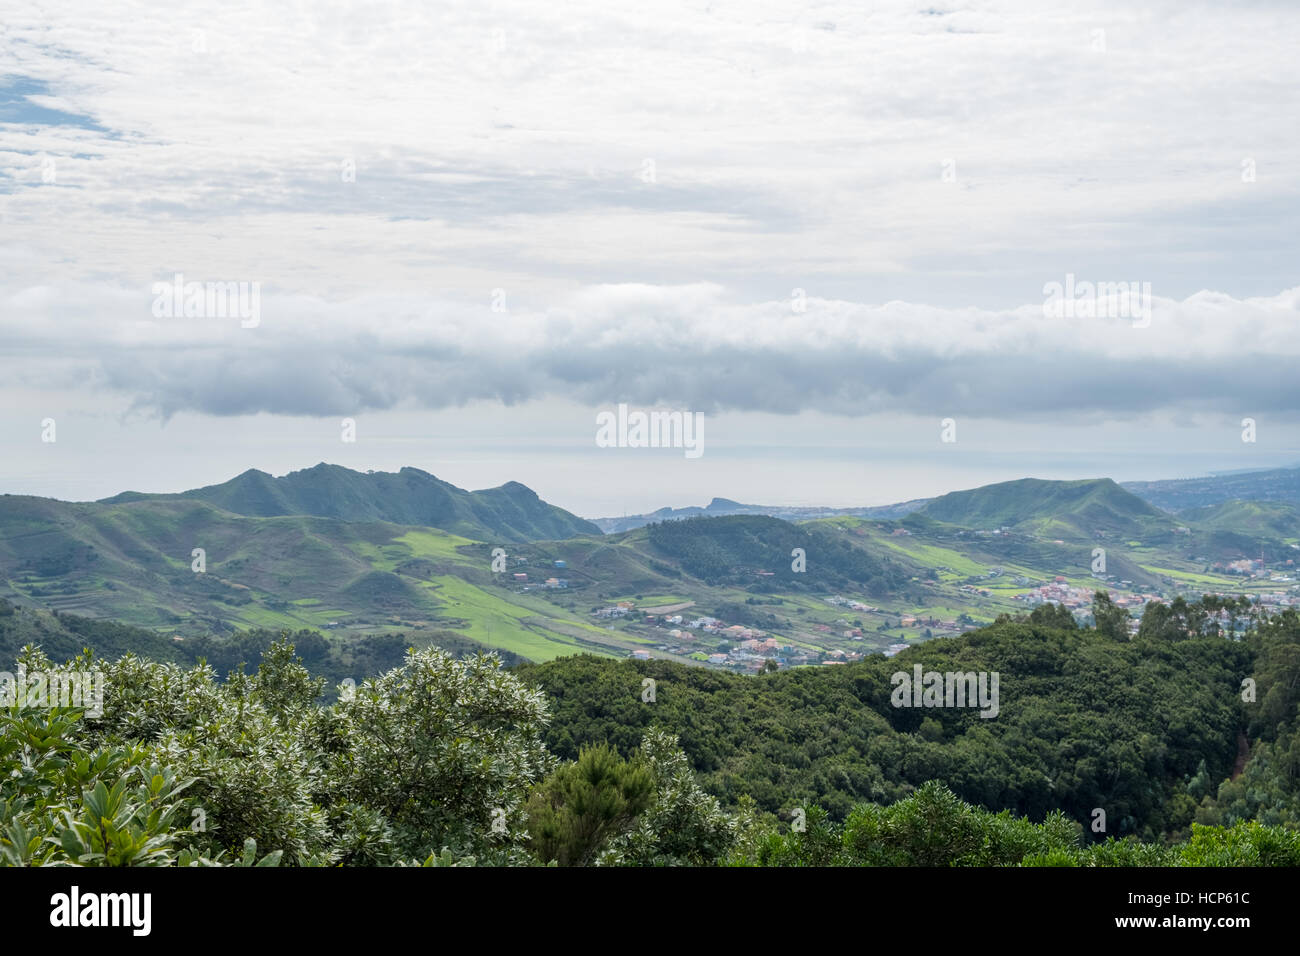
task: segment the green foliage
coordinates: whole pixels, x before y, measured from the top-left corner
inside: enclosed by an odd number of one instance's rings
[[[1178,848],[1177,865],[1198,866],[1300,866],[1300,832],[1279,827],[1267,827],[1253,820],[1227,828],[1193,824],[1191,840]]]
[[[30,645],[17,655],[29,672],[102,671],[104,712],[14,705],[0,711],[0,864],[100,866],[535,865],[712,866],[1300,866],[1298,702],[1300,614],[1265,620],[1244,642],[1202,635],[1215,609],[1205,602],[1153,618],[1147,633],[1123,642],[1052,618],[1005,620],[983,631],[832,669],[786,671],[755,679],[652,661],[563,660],[510,673],[494,655],[459,659],[437,649],[411,651],[400,665],[322,707],[322,687],[286,638],[269,644],[254,674],[236,668],[222,683],[211,667],[123,656],[108,664],[85,652],[58,666]],[[890,674],[917,663],[926,671],[1000,671],[1002,703],[996,720],[957,708],[899,709],[890,704]],[[1104,806],[1119,838],[1085,843],[1079,822]],[[1229,780],[1243,728],[1256,736],[1243,772]],[[1242,702],[1239,682],[1249,672],[1258,680],[1259,701]],[[657,679],[658,697],[650,708],[639,698],[643,675]]]
[[[178,778],[172,769],[153,766],[145,747],[99,748],[90,753],[78,748],[74,738],[82,715],[80,710],[20,708],[14,706],[0,715],[0,863],[12,866],[70,864],[89,866],[153,866],[174,864],[185,837],[182,793],[192,781]]]
[[[1096,632],[1114,641],[1127,641],[1129,637],[1128,627],[1130,616],[1126,610],[1113,603],[1106,591],[1098,590],[1094,592],[1093,612]]]
[[[793,866],[991,866],[1019,864],[1022,860],[1039,858],[1070,859],[1078,844],[1080,827],[1057,813],[1038,825],[1004,811],[996,814],[969,805],[936,781],[930,781],[910,797],[888,806],[860,805],[851,812],[843,827],[830,820],[821,808],[809,808],[800,828],[793,826],[786,833],[773,829],[744,841],[729,862],[736,865]]]
[[[1030,614],[1028,620],[1031,625],[1069,630],[1077,630],[1077,624],[1070,609],[1061,604],[1054,602],[1049,602],[1037,606]]]
[[[1098,806],[1105,806],[1119,835],[1135,834],[1152,840],[1189,822],[1185,807],[1170,802],[1203,760],[1216,783],[1231,773],[1242,716],[1239,681],[1250,672],[1250,651],[1243,643],[1201,636],[1176,644],[1110,640],[1094,631],[1042,626],[1010,619],[962,637],[931,640],[889,659],[878,656],[835,668],[786,670],[757,679],[663,662],[611,661],[579,656],[518,669],[519,674],[546,692],[554,707],[546,744],[562,759],[573,760],[582,747],[607,741],[628,757],[654,723],[678,737],[702,788],[733,810],[743,795],[752,796],[760,813],[784,813],[794,806],[820,806],[841,822],[856,804],[902,801],[928,780],[939,779],[965,801],[1040,820],[1055,809],[1082,821]],[[987,720],[970,708],[896,708],[890,703],[891,675],[919,663],[925,670],[1000,673],[1001,713]],[[659,694],[653,707],[640,702],[640,684],[645,676],[656,680]]]
[[[63,862],[84,865],[259,865],[388,864],[449,848],[458,861],[473,856],[501,862],[526,860],[522,825],[499,835],[491,826],[496,810],[518,821],[526,792],[554,763],[539,740],[546,703],[488,656],[458,661],[436,650],[413,653],[403,666],[361,686],[353,698],[325,708],[314,703],[322,690],[285,642],[272,647],[253,676],[236,673],[220,684],[206,665],[188,669],[129,656],[98,666],[106,676],[102,717],[85,719],[83,712],[12,707],[0,716],[0,860],[13,866]],[[30,648],[22,656],[30,670],[61,670]],[[271,848],[259,861],[251,858],[258,846]],[[91,666],[87,655],[64,667]]]
[[[472,867],[476,865],[476,859],[472,857],[457,857],[448,847],[443,847],[439,853],[432,853],[421,863],[399,861],[394,865],[401,866],[408,866],[417,865],[423,867]]]
[[[951,791],[932,780],[908,798],[888,806],[857,806],[842,827],[829,820],[820,808],[809,809],[803,828],[783,831],[774,826],[752,825],[729,860],[732,865],[767,866],[1028,866],[1077,867],[1100,866],[1296,866],[1300,861],[1300,831],[1248,822],[1228,828],[1193,825],[1191,840],[1170,846],[1113,839],[1087,846],[1080,845],[1081,825],[1056,812],[1038,824],[1005,812],[993,813],[960,801]]]
[[[544,862],[556,861],[561,866],[587,865],[592,862],[608,840],[628,829],[653,800],[655,780],[642,759],[624,760],[604,744],[582,750],[577,761],[560,766],[530,797],[527,810],[531,849]]]
[[[1077,864],[1089,866],[1132,867],[1170,866],[1175,864],[1176,854],[1174,849],[1150,843],[1143,843],[1133,839],[1110,839],[1090,846],[1074,854]],[[1028,862],[1024,865],[1041,865]]]
[[[1014,819],[1007,810],[997,814],[981,811],[959,800],[951,791],[934,781],[926,784],[911,797],[887,807],[866,806],[855,809],[844,826],[844,846],[852,865],[891,866],[937,866],[956,865],[987,866],[1015,864],[1026,856],[1067,849],[1077,844],[1079,827],[1057,812],[1037,826],[1024,818]]]
[[[1212,825],[1227,825],[1254,820],[1267,825],[1285,825],[1300,828],[1300,793],[1296,788],[1297,736],[1289,735],[1278,741],[1257,743],[1241,775],[1235,779],[1223,779],[1195,811],[1195,822]]]
[[[187,667],[206,662],[218,677],[258,663],[274,644],[288,641],[309,672],[326,681],[324,698],[331,703],[335,696],[334,685],[347,678],[357,681],[401,666],[411,644],[436,646],[459,657],[480,652],[483,645],[457,632],[444,629],[430,629],[408,635],[404,632],[323,636],[320,632],[304,628],[294,631],[253,628],[218,634],[202,633],[177,641],[152,631],[104,619],[18,608],[6,602],[0,609],[0,667],[11,667],[25,645],[39,645],[46,655],[62,661],[76,656],[89,646],[103,659],[113,660],[127,654]],[[497,651],[507,666],[513,666],[520,658],[507,651]]]
[[[1300,614],[1294,609],[1288,609],[1281,614],[1259,625],[1247,640],[1257,655],[1256,672],[1258,706],[1251,712],[1250,733],[1268,739],[1279,739],[1300,729]]]
[[[528,836],[521,813],[529,787],[545,777],[555,763],[540,739],[548,715],[543,695],[522,685],[493,654],[458,660],[436,649],[412,652],[403,667],[362,683],[351,700],[343,700],[317,717],[315,735],[327,752],[322,762],[336,797],[377,810],[392,825],[394,842],[401,855],[422,857],[444,844],[457,853],[487,857],[520,849]]]
[[[1158,601],[1149,602],[1143,612],[1138,634],[1141,638],[1154,641],[1180,641],[1200,635],[1207,630],[1208,612],[1207,602],[1195,602],[1189,605],[1183,597],[1178,596],[1168,605]],[[1217,604],[1212,597],[1208,603]]]
[[[715,864],[725,857],[737,839],[737,824],[721,808],[717,799],[705,793],[698,785],[688,759],[681,750],[677,738],[658,728],[651,728],[643,740],[637,757],[649,768],[654,787],[653,800],[631,830],[613,840],[611,852],[600,860],[607,865],[666,866],[702,866]]]
[[[8,613],[0,612],[0,666],[10,670],[10,664],[17,659],[23,646],[38,645],[49,655],[60,660],[72,658],[90,645],[104,658],[115,658],[129,652],[146,655],[155,660],[185,662],[187,657],[178,643],[151,631],[106,620],[98,620],[67,614],[56,615],[20,607],[4,602],[3,608],[8,608]]]
[[[625,761],[605,744],[581,750],[578,761],[564,764],[534,793],[528,805],[531,846],[540,860],[564,865],[703,866],[719,863],[737,841],[737,822],[723,812],[717,800],[700,790],[691,767],[674,736],[652,727],[633,756]]]

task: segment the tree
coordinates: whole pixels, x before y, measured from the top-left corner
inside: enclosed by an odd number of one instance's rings
[[[1077,626],[1071,611],[1063,605],[1055,602],[1050,602],[1039,605],[1029,615],[1030,623],[1038,626],[1049,627],[1071,630],[1076,630]]]
[[[1165,641],[1178,639],[1178,625],[1173,610],[1167,605],[1158,601],[1150,601],[1144,609],[1139,628],[1138,635],[1142,640]]]
[[[319,794],[330,786],[303,731],[319,715],[311,700],[320,682],[311,680],[286,640],[269,647],[263,669],[251,676],[236,670],[221,684],[207,665],[187,669],[127,655],[113,663],[100,665],[105,676],[104,715],[87,727],[87,743],[115,747],[145,745],[151,760],[173,769],[178,778],[194,780],[185,793],[200,813],[197,825],[205,852],[240,854],[248,838],[260,846],[283,851],[287,863],[297,865],[328,861],[331,832]],[[84,660],[71,662],[77,667],[90,666]]]
[[[210,857],[200,850],[206,840],[190,826],[194,802],[184,793],[194,780],[178,778],[173,768],[155,765],[148,746],[84,750],[83,708],[13,707],[0,714],[0,857],[0,866],[70,865],[85,866],[115,866],[224,865],[222,852]],[[250,838],[245,845],[245,865],[250,865],[257,846]],[[281,857],[278,851],[268,855],[257,865],[276,865]]]
[[[1093,609],[1096,631],[1116,641],[1125,641],[1129,639],[1128,624],[1130,617],[1127,611],[1113,603],[1106,591],[1098,590],[1094,593]]]
[[[411,651],[404,666],[364,682],[353,695],[322,715],[324,737],[335,738],[329,768],[338,798],[376,810],[392,825],[397,848],[405,855],[423,858],[445,846],[460,854],[472,854],[482,860],[521,850],[528,837],[521,815],[529,789],[553,768],[554,760],[540,740],[548,712],[543,695],[502,669],[500,659],[492,654],[458,660],[436,648]]]
[[[722,810],[717,799],[707,794],[698,786],[689,760],[680,748],[676,737],[658,728],[652,728],[644,737],[637,755],[651,771],[654,785],[654,800],[629,832],[613,841],[611,853],[601,858],[601,863],[646,866],[704,866],[718,863],[730,852],[737,838],[737,822]]]
[[[527,804],[530,849],[544,862],[554,861],[563,866],[578,866],[590,864],[608,840],[630,828],[636,818],[653,801],[655,781],[652,772],[642,759],[624,760],[605,743],[594,747],[582,748],[577,762],[563,764],[532,793]]]

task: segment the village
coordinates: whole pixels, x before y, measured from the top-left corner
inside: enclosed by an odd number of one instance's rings
[[[960,571],[939,564],[913,582],[923,590],[902,601],[870,602],[839,593],[805,598],[794,614],[773,615],[783,602],[779,597],[757,614],[723,606],[697,606],[689,593],[673,602],[661,598],[640,603],[640,595],[589,609],[596,623],[624,636],[614,643],[635,659],[667,658],[712,668],[752,674],[795,667],[844,665],[872,654],[894,655],[916,643],[940,637],[957,636],[990,624],[1001,614],[1026,614],[1042,604],[1057,604],[1069,610],[1079,627],[1093,626],[1093,598],[1100,589],[1129,614],[1128,630],[1136,635],[1144,609],[1152,602],[1169,602],[1180,596],[1191,602],[1208,593],[1230,595],[1245,593],[1262,609],[1273,614],[1300,603],[1293,558],[1267,563],[1261,558],[1195,559],[1202,570],[1146,574],[1140,582],[1101,572],[1081,579],[1060,574],[1033,574],[1027,566],[990,566]],[[566,560],[548,556],[542,561],[514,555],[508,579],[516,592],[541,592],[571,608],[589,586],[581,573],[571,587]],[[971,533],[980,536],[1009,535],[1005,529]],[[1233,624],[1225,615],[1220,626],[1233,631]],[[754,570],[756,576],[772,576],[769,570]],[[752,597],[750,605],[765,605],[765,601]]]
[[[796,666],[842,663],[862,658],[862,653],[833,649],[824,650],[787,641],[759,628],[738,624],[731,624],[712,616],[689,617],[680,613],[661,614],[639,613],[633,601],[622,601],[594,612],[597,619],[623,619],[633,625],[631,632],[655,641],[654,650],[685,657],[707,666],[749,673]],[[651,648],[631,651],[633,659],[648,659],[653,656]]]
[[[866,654],[881,653],[891,657],[915,643],[935,637],[958,635],[990,623],[964,612],[952,617],[900,612],[840,595],[831,595],[819,599],[827,605],[852,614],[827,622],[802,621],[795,638],[786,638],[757,627],[727,622],[714,616],[677,613],[649,613],[628,599],[593,611],[598,620],[623,622],[629,631],[652,643],[647,648],[631,651],[633,659],[650,659],[656,651],[687,658],[709,667],[750,674],[799,666],[835,666],[859,660]],[[1132,581],[1099,575],[1094,583],[1074,584],[1059,574],[1046,584],[1019,577],[1009,582],[1017,586],[1019,593],[997,596],[989,588],[969,583],[959,585],[958,592],[987,605],[985,614],[996,610],[995,601],[1009,601],[1011,614],[1017,605],[1027,612],[1043,604],[1056,603],[1070,610],[1081,628],[1094,625],[1092,606],[1097,590],[1106,591],[1114,604],[1130,613],[1129,632],[1136,635],[1144,608],[1151,602],[1169,602],[1179,595],[1192,602],[1204,595],[1235,592],[1178,586],[1169,588],[1137,587]],[[1236,573],[1251,579],[1250,601],[1271,614],[1300,605],[1300,587],[1287,571],[1269,570],[1261,560],[1242,560],[1214,567],[1221,573]],[[1218,622],[1224,631],[1233,630],[1232,618],[1224,611]],[[1289,585],[1287,589],[1260,590],[1265,582]],[[862,619],[865,615],[882,623],[872,629]],[[985,572],[992,578],[1003,576],[1001,567]],[[861,650],[843,646],[852,642],[864,642]],[[902,631],[914,631],[916,636],[900,638]]]

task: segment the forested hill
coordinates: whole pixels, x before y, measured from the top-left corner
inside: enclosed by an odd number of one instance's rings
[[[380,522],[437,528],[472,539],[486,541],[554,540],[601,533],[597,525],[541,500],[530,488],[516,482],[480,491],[466,491],[410,466],[395,472],[363,472],[323,463],[277,478],[253,468],[224,483],[170,495],[152,495],[129,491],[100,502],[107,505],[152,500],[192,499],[207,502],[233,514],[254,517],[305,515],[333,518],[351,522]]]
[[[787,590],[813,589],[824,593],[855,585],[871,595],[882,595],[901,588],[917,568],[903,557],[877,553],[849,544],[840,529],[816,524],[796,525],[770,516],[698,517],[652,524],[645,528],[649,545],[655,553],[678,562],[684,571],[711,585],[738,585],[761,589],[763,580]]]
[[[1210,637],[1174,641],[1116,641],[1099,633],[1007,620],[962,637],[932,640],[892,658],[873,656],[853,665],[772,673],[756,678],[688,668],[665,662],[615,662],[582,655],[521,668],[520,674],[544,690],[553,707],[547,745],[564,758],[576,757],[581,747],[607,740],[628,753],[652,724],[677,734],[706,788],[731,805],[748,793],[764,811],[787,814],[792,807],[818,805],[840,818],[856,803],[897,801],[930,779],[942,780],[968,802],[1038,818],[1059,807],[1075,820],[1088,821],[1095,807],[1106,810],[1110,835],[1136,833],[1148,838],[1189,825],[1201,796],[1230,774],[1247,719],[1240,693],[1241,680],[1251,673],[1251,653],[1245,643]],[[1000,708],[996,718],[981,718],[975,709],[893,707],[891,675],[918,664],[926,670],[999,672]],[[643,702],[643,679],[655,680],[655,702]],[[1189,795],[1188,780],[1203,776],[1202,789]]]

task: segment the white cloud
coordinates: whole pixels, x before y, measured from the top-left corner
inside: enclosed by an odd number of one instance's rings
[[[0,111],[0,374],[1,426],[22,437],[50,406],[183,418],[200,455],[199,424],[228,440],[212,473],[236,473],[251,462],[228,442],[278,449],[295,416],[333,416],[387,408],[392,417],[475,402],[475,431],[497,434],[487,407],[563,401],[587,408],[623,401],[802,416],[785,435],[827,442],[843,429],[815,413],[894,421],[899,432],[946,414],[1012,426],[1032,420],[1087,423],[1159,414],[1190,422],[1252,414],[1294,419],[1300,195],[1300,64],[1293,52],[1297,12],[1285,4],[1083,2],[1064,11],[1030,0],[966,0],[958,5],[880,0],[813,3],[595,0],[553,5],[511,0],[458,9],[422,4],[92,3],[6,11],[0,91],[32,88],[31,103],[82,122],[21,122]],[[152,317],[150,285],[179,271],[190,279],[262,283],[262,324]],[[1040,290],[1069,272],[1087,281],[1151,282],[1155,309],[1149,329],[1121,320],[1046,320]],[[177,443],[175,427],[145,439],[138,422],[123,468],[155,468]],[[1202,428],[1162,433],[1151,449],[1205,447]],[[1104,449],[1112,432],[1079,427],[1070,445]],[[38,446],[14,455],[35,475],[54,449]],[[100,447],[58,473],[89,475],[106,454]],[[808,311],[791,310],[792,289],[806,289]],[[490,311],[494,289],[504,290],[509,313]]]
[[[1225,407],[1295,411],[1300,395],[1290,384],[1299,352],[1300,288],[1257,300],[1204,292],[1178,302],[1153,296],[1150,326],[1132,318],[1044,318],[1042,301],[1007,310],[951,309],[898,302],[875,305],[809,297],[802,312],[789,300],[741,303],[711,283],[677,287],[631,284],[584,287],[542,310],[504,302],[506,312],[493,311],[492,300],[432,299],[395,291],[338,301],[263,291],[258,326],[243,329],[239,318],[154,318],[152,290],[86,285],[17,289],[0,297],[0,324],[10,352],[24,357],[9,381],[37,384],[59,375],[128,397],[140,411],[162,413],[333,415],[405,406],[438,409],[486,399],[509,404],[556,397],[598,406],[625,401],[668,404],[707,411],[951,414],[1025,418]],[[186,280],[226,280],[234,277],[187,275]]]

